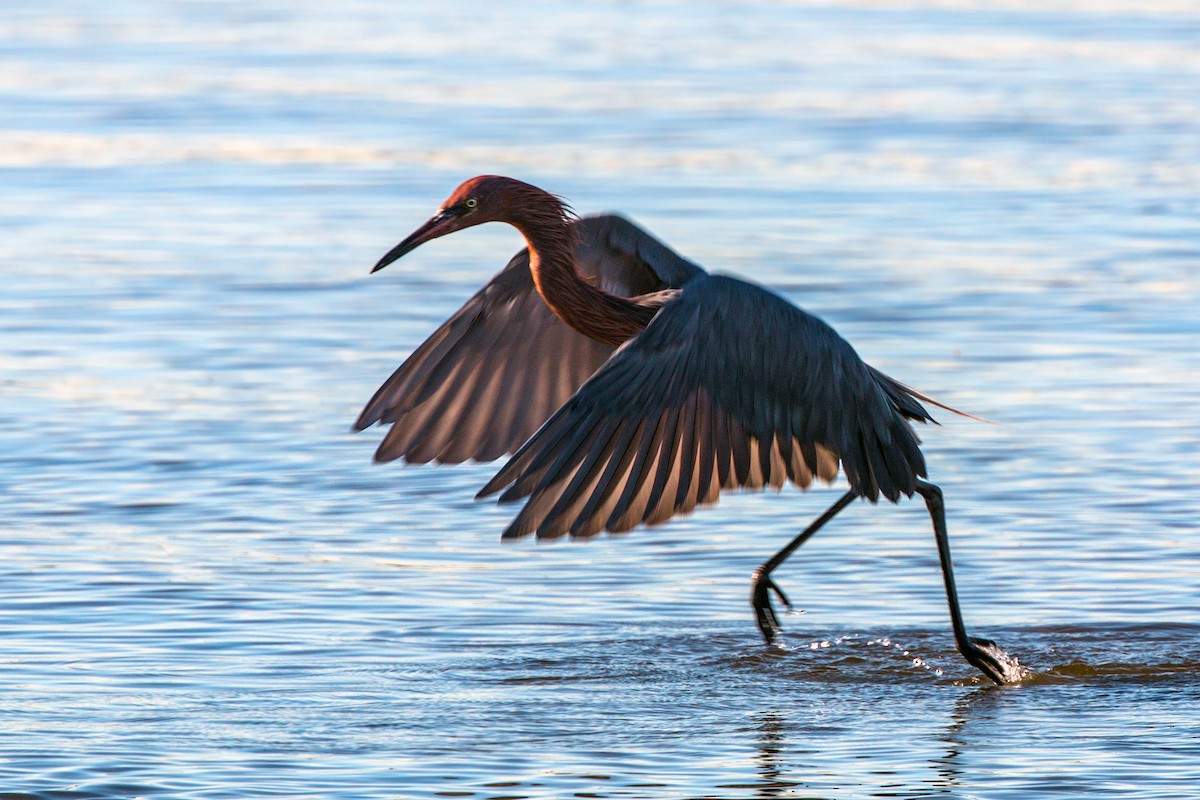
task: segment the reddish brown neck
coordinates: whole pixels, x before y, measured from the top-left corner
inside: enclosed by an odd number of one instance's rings
[[[642,331],[657,312],[657,306],[645,305],[606,292],[583,279],[577,270],[574,253],[575,235],[569,223],[563,216],[562,207],[557,199],[547,195],[546,199],[553,204],[553,209],[545,208],[540,214],[533,211],[524,212],[510,222],[524,235],[530,251],[530,267],[536,288],[552,311],[569,326],[592,339],[616,347]]]

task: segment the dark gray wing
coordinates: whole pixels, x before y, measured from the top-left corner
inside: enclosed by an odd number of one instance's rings
[[[530,498],[504,536],[592,535],[600,530],[623,531],[641,523],[654,524],[717,499],[721,489],[779,487],[788,481],[805,488],[817,477],[833,481],[840,461],[850,484],[871,501],[912,493],[925,467],[918,440],[905,418],[929,419],[901,385],[866,366],[847,342],[823,322],[763,288],[732,278],[711,276],[690,281],[639,335],[621,347],[513,457],[481,492],[481,497],[506,488],[501,502]]]
[[[402,457],[411,462],[489,461],[516,450],[611,354],[613,348],[595,342],[574,331],[552,313],[535,289],[530,272],[528,250],[522,250],[483,288],[409,356],[366,405],[354,427],[359,431],[377,422],[392,425],[376,453],[376,460],[387,461]],[[628,220],[613,214],[582,218],[573,224],[578,234],[577,256],[581,271],[609,292],[631,297],[681,285],[704,272]]]

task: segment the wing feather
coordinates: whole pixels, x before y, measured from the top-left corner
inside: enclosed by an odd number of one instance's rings
[[[612,458],[613,452],[620,440],[617,435],[618,422],[610,418],[603,421],[600,434],[596,440],[597,446],[591,448],[580,462],[572,479],[560,489],[558,499],[548,512],[543,527],[557,535],[568,532],[568,527],[579,517],[581,509],[585,506],[602,474],[600,467],[605,466]]]
[[[591,535],[603,530],[624,489],[624,483],[629,473],[629,467],[638,449],[632,444],[640,439],[647,423],[644,419],[632,424],[621,425],[618,431],[618,438],[614,446],[613,451],[586,503],[581,509],[571,529],[572,535],[581,536]]]
[[[680,458],[679,453],[682,435],[681,409],[673,406],[664,415],[664,437],[653,485],[650,492],[648,504],[642,521],[652,525],[664,521],[674,515],[680,479]]]
[[[468,460],[489,461],[517,450],[612,354],[613,348],[586,338],[558,319],[538,295],[530,273],[528,250],[521,251],[404,361],[366,404],[353,428],[360,431],[376,423],[393,425],[376,452],[376,460],[455,463]],[[575,253],[582,273],[610,292],[626,297],[680,287],[704,271],[625,218],[609,214],[581,218],[572,224],[579,240]]]
[[[680,411],[679,428],[679,448],[677,470],[678,475],[674,506],[684,513],[693,509],[696,505],[697,471],[697,455],[696,414],[697,398],[693,395],[685,398]]]
[[[716,501],[722,484],[716,464],[719,457],[718,451],[717,430],[715,423],[712,404],[702,387],[696,392],[697,412],[697,431],[698,461],[699,469],[697,483],[697,495],[699,503],[708,504]]]
[[[644,331],[616,351],[486,485],[480,496],[507,488],[501,499],[530,498],[505,536],[591,535],[603,529],[622,532],[640,523],[656,524],[715,500],[723,489],[779,488],[788,481],[804,489],[817,478],[831,482],[842,467],[852,487],[872,501],[911,493],[926,467],[908,421],[925,413],[911,394],[864,364],[851,347],[824,323],[762,288],[730,278],[704,277],[690,281],[659,313]]]
[[[647,467],[657,459],[657,452],[662,436],[661,418],[650,418],[644,426],[626,473],[622,478],[622,490],[618,500],[611,510],[606,527],[609,531],[620,532],[630,529],[640,521],[641,514],[637,507],[644,509],[647,498],[641,492]]]

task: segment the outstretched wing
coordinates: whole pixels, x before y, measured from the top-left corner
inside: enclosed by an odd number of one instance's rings
[[[591,535],[601,530],[622,531],[641,523],[654,524],[717,499],[721,489],[779,487],[788,481],[805,488],[817,477],[832,482],[841,464],[852,487],[872,501],[912,493],[925,467],[918,440],[905,418],[930,419],[904,386],[869,368],[832,328],[767,290],[733,278],[710,276],[690,281],[673,301],[666,304],[643,332],[620,348],[545,424],[479,493],[482,497],[508,487],[500,501],[529,500],[504,535]]]
[[[488,461],[514,451],[611,355],[613,348],[588,339],[557,319],[537,293],[530,275],[528,250],[522,250],[482,289],[408,357],[367,404],[354,426],[359,431],[377,422],[392,425],[376,453],[376,460],[387,461],[402,457],[413,463]],[[631,297],[682,285],[704,271],[632,223],[617,215],[598,215],[574,222],[578,236],[577,257],[581,271],[609,292]]]

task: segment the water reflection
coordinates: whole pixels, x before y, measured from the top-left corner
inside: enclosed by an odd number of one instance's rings
[[[931,759],[931,763],[939,775],[931,784],[948,791],[961,789],[960,779],[965,769],[960,763],[970,748],[970,726],[989,715],[989,705],[1004,702],[1004,690],[1016,691],[1018,687],[981,686],[962,695],[955,700],[949,715],[950,722],[941,738],[947,748],[944,755]]]
[[[832,763],[844,762],[847,757],[864,763],[863,786],[876,788],[869,796],[890,797],[912,797],[922,795],[956,795],[963,790],[962,775],[970,773],[972,740],[979,738],[984,749],[993,746],[993,738],[986,730],[974,738],[971,729],[977,725],[987,725],[1004,712],[1005,692],[1016,689],[986,684],[959,696],[939,691],[932,699],[941,701],[945,708],[944,723],[935,738],[945,746],[944,753],[929,758],[928,765],[933,774],[922,777],[917,764],[904,761],[902,755],[906,740],[915,742],[922,734],[917,720],[906,730],[902,724],[895,731],[901,762],[888,762],[874,745],[869,729],[875,721],[867,713],[858,719],[842,719],[843,724],[861,727],[861,742],[865,749],[857,752],[838,740],[840,732],[836,727],[796,721],[791,714],[776,707],[755,714],[755,761],[758,780],[752,787],[757,797],[829,797],[825,794],[797,795],[797,789],[817,789],[821,792],[836,791],[839,787],[828,782]],[[888,774],[903,775],[904,788],[888,783]]]
[[[786,745],[786,720],[778,711],[770,711],[756,715],[755,719],[758,735],[756,760],[759,779],[756,789],[756,796],[767,798],[780,796],[798,783],[781,779],[787,766],[784,762],[784,752]]]

